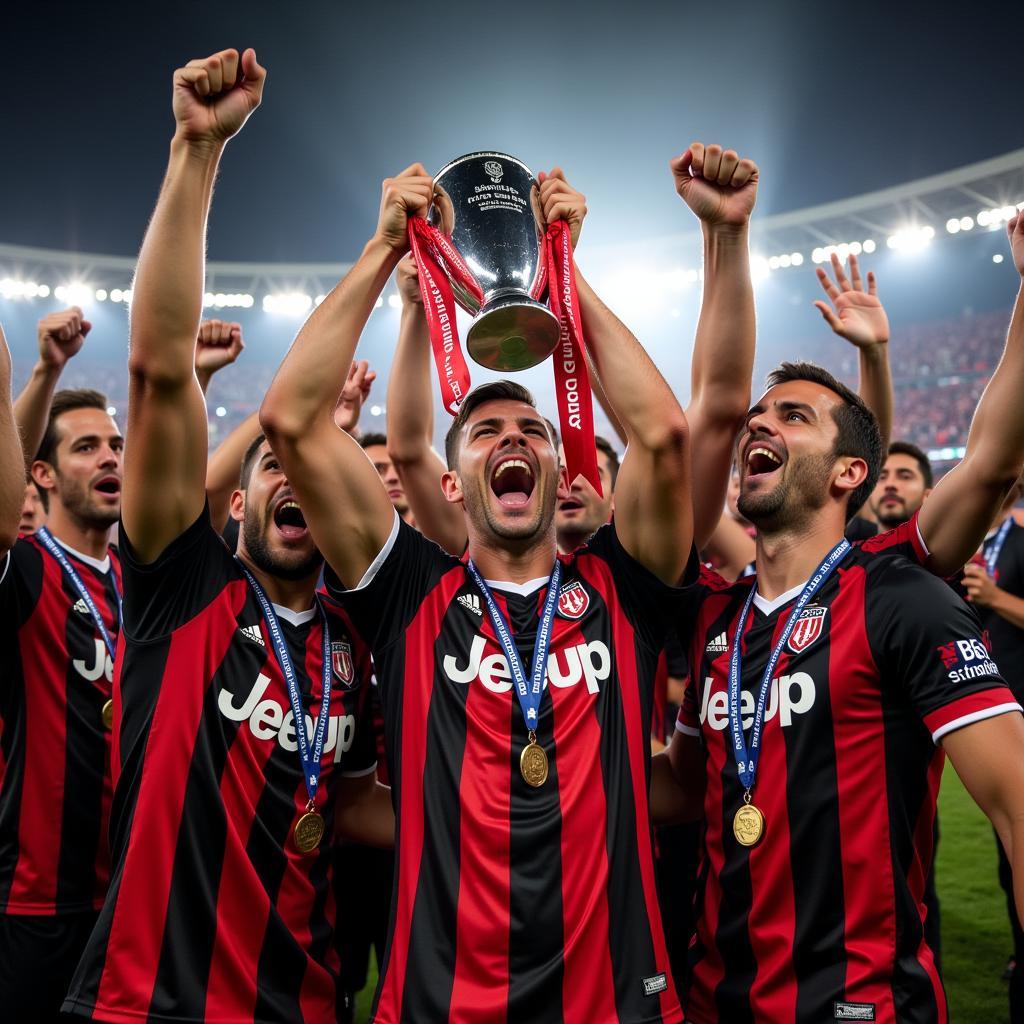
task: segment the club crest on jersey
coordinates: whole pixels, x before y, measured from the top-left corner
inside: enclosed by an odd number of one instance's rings
[[[560,589],[558,603],[558,615],[571,620],[578,620],[584,615],[589,605],[589,596],[579,580],[568,584]]]
[[[795,653],[800,653],[816,641],[822,633],[827,615],[827,607],[812,605],[802,611],[789,638],[787,645],[790,650]]]
[[[351,646],[347,643],[338,641],[332,641],[331,646],[332,667],[334,674],[341,683],[347,687],[351,686],[355,678]]]

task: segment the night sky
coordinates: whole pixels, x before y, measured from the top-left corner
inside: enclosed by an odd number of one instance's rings
[[[171,133],[170,82],[174,67],[225,46],[253,46],[270,73],[263,104],[226,154],[211,224],[210,256],[217,259],[295,261],[352,259],[374,227],[381,179],[418,159],[432,169],[474,148],[503,148],[540,170],[559,162],[588,197],[590,237],[601,244],[689,230],[692,224],[673,193],[665,161],[695,138],[732,145],[762,165],[761,215],[857,194],[1006,152],[1022,145],[1020,4],[692,3],[553,4],[513,3],[177,3],[171,4],[8,4],[0,34],[0,69],[4,96],[0,158],[0,242],[128,255],[136,252],[159,185]]]

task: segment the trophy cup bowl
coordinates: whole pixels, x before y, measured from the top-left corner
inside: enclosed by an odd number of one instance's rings
[[[450,161],[436,176],[434,197],[427,220],[450,237],[485,294],[482,305],[454,277],[450,278],[457,302],[475,318],[467,334],[467,350],[476,363],[499,372],[527,370],[545,360],[554,351],[559,339],[559,323],[553,312],[532,296],[543,267],[544,222],[540,211],[536,180],[529,168],[515,157],[495,152],[475,152]]]

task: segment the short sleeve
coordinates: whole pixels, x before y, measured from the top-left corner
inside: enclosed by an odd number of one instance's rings
[[[41,592],[44,571],[41,551],[25,539],[19,538],[3,557],[0,567],[0,609],[4,617],[5,626],[1,631],[10,634],[20,628],[30,615]]]
[[[900,555],[921,566],[925,567],[930,555],[920,530],[919,519],[920,509],[909,520],[893,529],[858,542],[863,552],[870,554]]]
[[[446,572],[459,565],[459,561],[396,516],[396,526],[384,547],[356,589],[346,589],[336,574],[329,566],[325,569],[324,582],[328,595],[342,607],[351,619],[356,629],[373,650],[379,650],[398,638],[417,613],[425,598]]]
[[[1020,709],[989,651],[977,616],[945,583],[904,559],[885,559],[871,574],[867,617],[873,652],[882,676],[882,685],[900,687],[936,743],[945,735],[973,722]]]
[[[700,565],[696,551],[692,549],[683,577],[682,586],[672,586],[665,583],[629,554],[619,540],[613,522],[601,527],[581,551],[581,557],[594,554],[608,565],[619,600],[626,615],[638,636],[647,646],[660,650],[664,645],[668,632],[686,613],[687,606],[694,598],[694,589],[700,573]]]
[[[126,636],[137,642],[144,642],[167,636],[200,613],[219,595],[228,581],[238,577],[233,557],[211,524],[208,510],[205,506],[197,520],[170,543],[155,561],[147,563],[140,562],[122,522],[120,527],[119,544],[123,583],[122,627]]]

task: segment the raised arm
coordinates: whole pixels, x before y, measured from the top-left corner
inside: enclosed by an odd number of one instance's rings
[[[53,396],[59,379],[68,360],[79,352],[92,325],[83,315],[81,308],[75,306],[46,315],[37,323],[37,334],[39,356],[27,384],[14,402],[14,415],[19,430],[26,467],[30,466],[43,439]]]
[[[200,323],[195,344],[194,359],[195,370],[202,392],[206,394],[212,377],[225,367],[235,362],[244,348],[241,325],[236,322],[228,322],[217,319],[205,319]]]
[[[1023,283],[1015,302],[1003,355],[979,402],[972,421],[964,459],[937,484],[922,506],[919,523],[923,539],[931,555],[930,568],[942,575],[950,575],[958,571],[979,548],[990,525],[1024,465],[1024,341],[1024,287]],[[1017,214],[1008,224],[1008,233],[1016,269],[1024,279],[1024,214]]]
[[[12,402],[12,370],[11,357],[2,328],[0,328],[0,556],[4,556],[17,540],[20,515],[26,482],[26,469]],[[0,564],[0,574],[4,570]]]
[[[407,216],[426,211],[432,195],[432,179],[418,163],[395,178],[385,180],[378,229],[347,276],[310,315],[280,367],[260,408],[260,422],[299,500],[306,522],[322,553],[346,587],[355,587],[387,541],[396,514],[376,471],[356,441],[336,426],[332,415],[342,386],[346,379],[359,338],[377,298],[402,255],[407,251]]]
[[[831,262],[836,280],[834,284],[823,267],[816,268],[816,275],[832,304],[817,299],[814,304],[834,332],[857,348],[859,357],[859,394],[877,418],[882,436],[883,451],[887,451],[892,431],[894,398],[888,351],[890,332],[887,316],[878,295],[875,274],[869,271],[865,291],[856,255],[849,255],[849,278],[845,272],[837,255],[832,253]]]
[[[214,179],[224,147],[260,102],[266,73],[250,48],[240,57],[236,50],[226,50],[177,70],[173,79],[173,108],[176,124],[166,176],[141,251],[133,292],[129,361],[129,401],[128,434],[132,439],[126,455],[122,516],[128,535],[141,560],[152,561],[199,516],[204,504],[207,451],[206,406],[194,364],[204,285],[205,232]]]
[[[759,172],[753,161],[741,159],[735,151],[696,142],[670,163],[677,191],[700,221],[704,240],[704,273],[703,296],[691,364],[691,397],[686,412],[692,438],[694,530],[698,547],[707,542],[718,524],[727,489],[737,432],[749,407],[756,334],[755,315],[748,249],[749,220],[756,200]]]
[[[693,517],[690,487],[689,438],[686,418],[675,396],[639,342],[594,293],[582,276],[578,276],[578,291],[585,338],[595,372],[626,435],[627,445],[615,484],[616,534],[626,550],[662,580],[673,585],[680,582],[693,541]],[[546,222],[566,219],[575,245],[586,209],[584,196],[569,186],[557,168],[541,180],[540,197]]]
[[[467,544],[465,517],[460,505],[448,502],[442,493],[440,480],[447,467],[433,447],[434,403],[429,331],[423,311],[415,260],[408,254],[399,264],[396,276],[402,303],[399,337],[389,374],[387,401],[387,450],[398,474],[417,527],[424,535],[455,555],[461,555]]]

